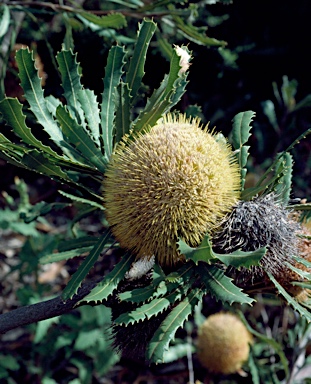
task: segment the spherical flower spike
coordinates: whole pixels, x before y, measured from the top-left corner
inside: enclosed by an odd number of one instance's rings
[[[124,139],[117,147],[108,166],[104,182],[104,196],[107,220],[111,226],[113,234],[123,248],[129,249],[136,253],[138,258],[155,255],[161,265],[173,265],[184,257],[178,253],[177,243],[179,237],[191,246],[198,246],[206,233],[214,229],[222,218],[238,200],[240,189],[240,176],[239,167],[226,140],[217,140],[217,136],[200,126],[200,119],[188,119],[183,115],[167,115],[154,126],[137,135],[134,140]]]
[[[250,346],[249,345],[252,341],[252,337],[240,319],[236,316],[230,313],[223,312],[209,316],[201,326],[198,331],[197,347],[198,357],[202,365],[207,368],[210,372],[216,373],[229,374],[239,372],[243,364],[248,359]]]

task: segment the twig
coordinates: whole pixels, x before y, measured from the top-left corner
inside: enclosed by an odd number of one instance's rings
[[[13,7],[30,7],[43,8],[50,9],[55,12],[64,12],[77,13],[86,12],[94,14],[99,16],[104,15],[110,14],[115,12],[123,14],[122,15],[136,18],[141,19],[146,16],[156,18],[165,16],[169,14],[176,13],[178,14],[179,12],[168,11],[150,12],[134,12],[130,10],[123,9],[107,10],[88,10],[81,8],[75,8],[70,6],[51,3],[47,2],[27,1],[17,1],[5,0],[4,3]]]
[[[0,334],[5,333],[15,328],[58,316],[69,312],[76,308],[76,304],[86,296],[96,284],[96,281],[92,281],[82,286],[76,295],[72,299],[65,302],[62,300],[61,296],[56,297],[56,298],[35,304],[22,307],[0,315]]]

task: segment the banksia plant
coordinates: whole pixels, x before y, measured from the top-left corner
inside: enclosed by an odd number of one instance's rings
[[[170,57],[170,69],[147,102],[141,89],[148,47],[156,29],[154,21],[144,20],[139,26],[136,43],[130,56],[123,45],[115,45],[109,50],[103,83],[104,89],[98,102],[95,92],[84,87],[81,81],[81,69],[73,51],[62,49],[56,58],[64,91],[62,100],[44,94],[30,49],[22,49],[16,53],[19,75],[29,110],[26,117],[22,104],[16,99],[5,97],[0,103],[0,113],[12,131],[0,133],[0,157],[12,164],[39,172],[71,188],[72,193],[60,191],[71,202],[59,203],[39,203],[22,214],[25,221],[30,222],[54,209],[74,204],[78,214],[73,220],[73,226],[82,218],[95,212],[102,214],[103,229],[100,236],[74,237],[40,259],[41,264],[62,260],[88,253],[64,290],[62,297],[64,301],[72,299],[99,257],[111,257],[112,249],[116,264],[77,305],[104,304],[112,308],[112,325],[116,348],[128,355],[137,354],[150,363],[166,362],[166,352],[177,331],[207,295],[227,304],[252,304],[256,299],[251,297],[253,277],[241,287],[231,271],[266,277],[277,291],[302,315],[311,321],[310,312],[299,304],[302,300],[280,279],[287,270],[292,273],[288,285],[295,279],[303,290],[309,288],[310,274],[298,266],[310,261],[299,257],[300,248],[297,239],[299,225],[288,212],[292,165],[289,150],[311,130],[307,131],[278,156],[254,187],[244,189],[251,125],[254,115],[252,111],[241,112],[234,117],[231,135],[232,149],[224,137],[202,126],[199,119],[186,117],[178,112],[171,112],[185,92],[191,54],[185,46],[166,49]],[[298,204],[289,208],[299,210],[310,210],[311,206]],[[27,126],[30,114],[36,121],[36,130]],[[40,126],[46,133],[36,136]],[[246,353],[233,368],[238,369]]]
[[[198,357],[202,365],[211,372],[223,374],[232,374],[240,371],[243,365],[248,359],[252,337],[243,323],[237,316],[227,312],[217,313],[208,317],[199,328],[197,340],[197,349]]]
[[[161,121],[130,141],[125,139],[116,149],[106,171],[104,185],[104,198],[107,218],[115,238],[119,241],[121,246],[132,251],[140,257],[150,257],[154,254],[161,265],[171,265],[184,258],[177,252],[177,242],[179,237],[191,246],[198,246],[206,233],[211,233],[223,217],[237,201],[239,196],[240,178],[239,167],[228,144],[207,130],[201,128],[199,119],[188,119],[183,115],[165,115]]]

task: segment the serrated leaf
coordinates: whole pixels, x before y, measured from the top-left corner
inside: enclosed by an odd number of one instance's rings
[[[264,191],[267,191],[271,185],[273,185],[279,178],[279,174],[274,174],[271,178],[264,183],[256,185],[255,187],[250,187],[243,190],[241,194],[241,200],[249,201],[250,200],[255,196],[259,194]],[[284,163],[283,163],[279,166],[284,167]]]
[[[188,263],[180,268],[175,272],[173,272],[166,277],[164,282],[162,274],[157,281],[159,284],[157,288],[155,288],[156,282],[152,283],[153,292],[149,290],[150,296],[146,299],[153,298],[150,302],[141,306],[130,312],[121,314],[115,321],[118,324],[132,324],[135,322],[142,320],[149,319],[153,316],[157,315],[179,300],[191,289],[195,279],[193,264]],[[133,295],[130,298],[133,303]],[[144,288],[147,292],[148,287]],[[121,298],[122,293],[119,297]]]
[[[62,170],[59,166],[55,165],[45,157],[43,153],[37,150],[33,150],[24,154],[21,160],[21,162],[29,168],[29,169],[34,170],[40,173],[51,177],[55,176],[60,178],[64,180],[68,180],[68,176]]]
[[[87,89],[83,89],[78,91],[77,96],[85,115],[85,117],[87,124],[87,128],[89,131],[92,138],[96,145],[100,148],[101,144],[100,139],[100,113],[96,95],[95,95],[94,91]]]
[[[40,149],[52,155],[58,156],[50,147],[45,146],[38,140],[34,137],[29,127],[27,127],[25,122],[26,118],[22,111],[22,104],[15,98],[4,98],[0,103],[0,112],[3,116],[9,126],[10,125],[13,129],[14,133],[20,137],[24,142]]]
[[[241,172],[241,190],[245,189],[244,188],[246,172],[246,168],[245,167],[247,162],[249,146],[245,146],[245,144],[248,140],[251,134],[250,133],[251,128],[250,124],[255,116],[255,112],[251,111],[244,111],[246,112],[241,112],[236,115],[233,119],[232,138],[232,142],[233,146],[238,152],[238,159],[239,165]]]
[[[289,202],[291,190],[292,176],[293,160],[292,155],[287,152],[286,151],[278,161],[275,168],[275,173],[278,177],[275,183],[269,186],[269,191],[274,192],[278,196],[278,200],[282,202],[286,206]]]
[[[83,247],[67,251],[49,254],[42,256],[39,260],[40,264],[45,264],[62,261],[63,260],[67,260],[81,255],[92,250],[93,246],[89,246],[87,247]]]
[[[68,140],[79,152],[84,158],[86,162],[90,164],[95,166],[100,171],[104,173],[106,166],[106,162],[99,148],[97,148],[93,141],[81,125],[80,125],[74,120],[66,109],[66,108],[60,105],[57,109],[56,114],[62,128],[62,130]]]
[[[141,288],[131,289],[133,290],[123,292],[118,295],[120,300],[123,301],[130,301],[134,303],[139,303],[144,302],[151,298],[156,290],[158,285],[161,281],[165,280],[166,277],[161,268],[159,265],[155,264],[153,268],[152,277],[152,282],[149,286]]]
[[[265,246],[254,251],[249,251],[247,252],[238,250],[228,254],[224,254],[214,253],[215,256],[227,266],[232,266],[236,268],[244,267],[245,268],[249,268],[252,266],[259,266],[262,258],[266,253],[267,250]]]
[[[181,286],[181,290],[177,289],[172,293],[164,297],[154,299],[148,303],[144,304],[141,306],[130,312],[127,312],[122,314],[114,320],[114,323],[121,325],[126,325],[135,323],[139,321],[149,320],[153,316],[155,316],[161,313],[178,300],[180,300],[183,294]]]
[[[181,267],[176,271],[172,272],[166,276],[165,281],[161,281],[159,284],[152,297],[154,298],[156,297],[163,296],[177,288],[181,284],[186,290],[190,289],[193,282],[195,278],[195,270],[193,262],[188,262]]]
[[[76,14],[76,16],[85,23],[85,20],[101,28],[110,28],[119,29],[124,27],[128,24],[127,23],[125,16],[122,14],[117,12],[102,16],[98,16],[94,14],[86,12],[80,12]]]
[[[180,62],[181,60],[181,56],[177,54],[177,49],[174,49],[170,64],[170,71],[168,75],[165,75],[163,80],[158,89],[153,92],[146,105],[132,125],[132,128],[136,133],[148,126],[153,126],[161,117],[165,113],[179,100],[184,92],[187,72],[180,72],[181,68]],[[189,57],[190,61],[190,54],[186,47],[178,47],[183,50],[184,50]],[[177,94],[177,99],[173,96]]]
[[[197,270],[201,277],[201,280],[204,284],[209,293],[217,300],[221,300],[223,302],[227,302],[231,304],[235,302],[251,304],[255,299],[250,298],[247,294],[243,293],[241,289],[236,286],[232,283],[232,279],[226,276],[223,271],[215,266],[208,265],[204,264],[200,264],[197,268]]]
[[[45,97],[46,104],[48,109],[53,116],[54,117],[56,117],[56,111],[58,106],[63,104],[61,102],[61,101],[52,95],[48,95],[50,96]]]
[[[129,89],[128,84],[121,82],[118,87],[117,90],[116,113],[115,125],[116,129],[115,140],[115,145],[121,140],[124,135],[129,134],[130,130],[131,121],[130,104],[130,100],[131,98]]]
[[[300,269],[295,267],[291,264],[287,262],[285,262],[288,268],[295,272],[297,274],[304,279],[307,279],[309,283],[311,280],[311,273]]]
[[[79,101],[78,96],[78,92],[82,90],[82,86],[80,80],[79,65],[77,62],[77,54],[75,54],[70,50],[66,50],[62,49],[57,55],[56,58],[59,68],[61,75],[62,80],[62,84],[64,91],[64,96],[67,102],[67,108],[75,118],[77,121],[77,123],[83,125],[84,121],[84,114]]]
[[[99,303],[107,299],[110,294],[116,289],[120,281],[124,278],[125,274],[129,269],[131,265],[135,260],[135,256],[128,253],[123,256],[121,261],[117,264],[111,272],[107,274],[103,280],[85,297],[79,303],[85,302],[89,303],[92,302]]]
[[[79,196],[73,195],[69,193],[59,190],[59,193],[64,196],[76,202],[85,204],[90,205],[96,208],[103,210],[105,209],[103,205],[93,200],[86,199]]]
[[[205,236],[201,243],[197,248],[193,248],[189,246],[181,240],[178,241],[178,249],[187,259],[191,259],[196,265],[201,261],[209,264],[212,260],[218,259],[224,263],[227,266],[231,265],[237,268],[243,267],[248,268],[254,265],[259,265],[261,258],[265,255],[266,251],[265,247],[252,251],[246,252],[238,250],[231,253],[225,254],[220,254],[213,251],[211,243],[207,234]]]
[[[271,164],[257,183],[255,187],[257,189],[261,187],[263,183],[266,185],[266,189],[270,184],[268,180],[265,184],[264,182],[268,177],[273,169],[275,168],[278,163],[280,159],[285,153],[290,152],[292,148],[308,135],[311,133],[311,128],[309,128],[295,139],[283,152],[281,152]],[[272,182],[276,179],[272,179],[271,184]]]
[[[311,313],[308,311],[302,306],[290,295],[286,292],[286,291],[278,282],[270,272],[266,271],[270,279],[273,283],[277,289],[279,293],[283,296],[287,303],[293,307],[299,314],[305,317],[308,322],[310,322],[311,320]]]
[[[30,106],[30,109],[34,114],[38,121],[38,123],[42,125],[51,138],[59,147],[63,149],[66,154],[71,157],[70,151],[63,147],[64,137],[60,128],[47,107],[46,102],[44,98],[40,80],[38,76],[38,72],[34,64],[34,60],[31,53],[28,48],[26,49],[22,48],[16,52],[16,60],[19,70],[19,76],[21,80],[21,85],[23,88],[25,97]]]
[[[103,144],[106,158],[109,159],[112,153],[113,147],[113,136],[116,102],[117,85],[118,87],[123,71],[125,53],[124,47],[115,46],[110,49],[105,70],[104,85],[104,90],[102,95],[101,114],[101,123]]]
[[[203,261],[207,263],[209,263],[211,259],[214,259],[215,257],[213,253],[211,243],[210,243],[208,235],[206,235],[200,244],[197,248],[193,248],[187,245],[184,241],[180,239],[177,243],[179,252],[183,255],[188,259],[192,260],[197,265],[199,261]]]
[[[138,90],[141,86],[143,77],[145,73],[144,70],[146,55],[151,39],[157,27],[157,25],[153,21],[144,19],[142,23],[139,25],[139,29],[137,38],[133,54],[130,61],[129,69],[127,73],[126,80],[129,86],[131,96],[134,98],[137,96]]]
[[[164,360],[164,353],[168,348],[170,342],[175,336],[176,330],[183,325],[184,321],[188,319],[189,315],[193,312],[195,306],[202,300],[203,294],[201,288],[196,288],[191,291],[189,295],[180,302],[170,313],[161,324],[157,331],[156,331],[149,344],[147,348],[146,354],[146,358],[151,362],[156,363],[162,363]]]
[[[76,293],[82,282],[86,276],[97,260],[111,236],[110,231],[106,231],[100,238],[90,252],[90,253],[74,274],[62,293],[62,299],[66,300],[73,297]]]

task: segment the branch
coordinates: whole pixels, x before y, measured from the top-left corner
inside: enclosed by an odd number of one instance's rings
[[[92,289],[96,285],[96,281],[92,281],[82,286],[76,295],[70,300],[64,302],[60,295],[56,298],[35,304],[22,307],[0,315],[0,334],[5,333],[15,328],[58,316],[69,312],[78,307],[77,303],[85,297]]]
[[[25,0],[20,1],[4,0],[4,3],[13,7],[30,7],[28,8],[34,7],[50,9],[55,12],[64,12],[75,13],[86,12],[98,15],[98,16],[105,15],[115,12],[121,13],[122,15],[141,19],[146,16],[151,17],[162,17],[176,12],[170,10],[166,11],[150,12],[142,13],[124,9],[106,10],[88,10],[81,8],[75,8],[70,6],[57,4],[48,2],[34,1],[23,1]]]

